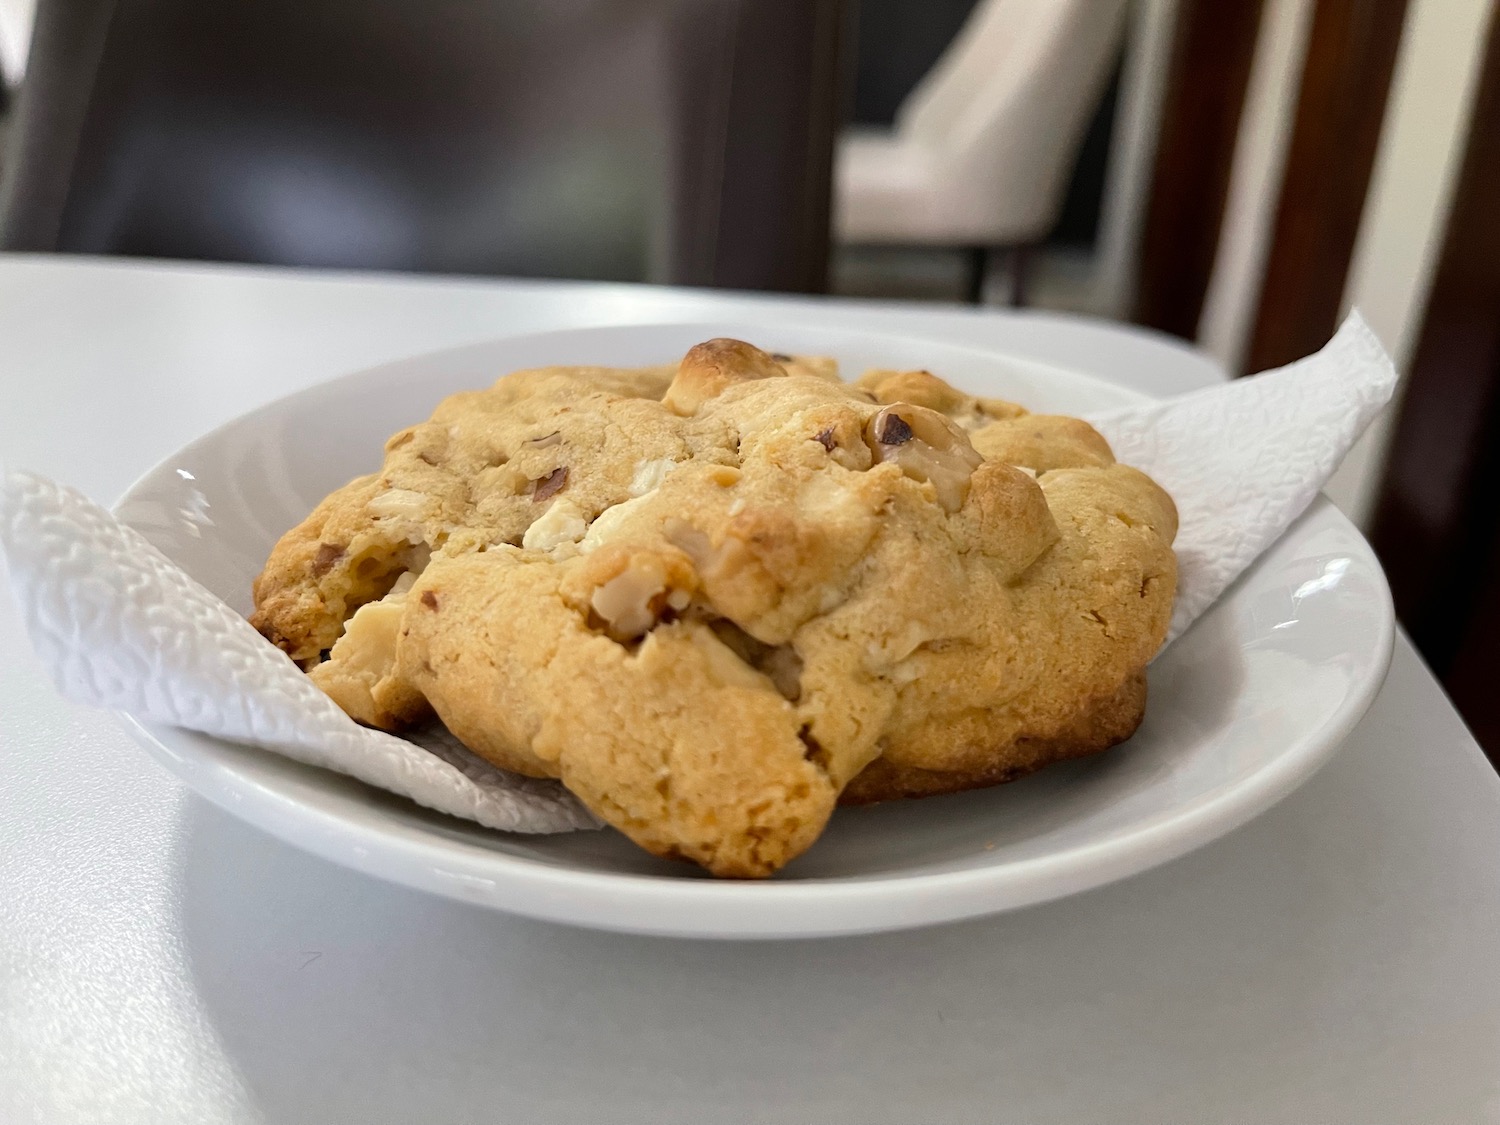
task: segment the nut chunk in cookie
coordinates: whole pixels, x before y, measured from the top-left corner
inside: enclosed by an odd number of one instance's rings
[[[876,371],[845,384],[831,360],[766,353],[745,342],[718,338],[693,347],[674,369],[545,368],[508,375],[489,390],[458,395],[388,443],[382,470],[338,490],[278,544],[256,586],[256,624],[358,721],[391,730],[435,713],[465,745],[500,767],[561,781],[601,817],[654,854],[691,860],[720,877],[766,877],[815,842],[837,805],[953,791],[1006,781],[1054,761],[1104,750],[1132,734],[1145,708],[1145,667],[1164,639],[1175,587],[1175,508],[1145,475],[1115,462],[1108,445],[1088,424],[962,393],[928,371]]]

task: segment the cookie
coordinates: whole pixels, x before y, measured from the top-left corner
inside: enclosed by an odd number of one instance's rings
[[[1164,639],[1175,587],[1175,508],[1147,476],[1115,462],[1105,441],[1085,423],[964,394],[928,371],[875,371],[844,384],[831,360],[767,354],[741,341],[711,340],[692,348],[674,369],[551,368],[513,373],[486,390],[456,395],[388,442],[382,470],[339,489],[278,543],[255,587],[255,624],[357,720],[392,731],[435,714],[472,750],[505,769],[560,779],[596,813],[654,854],[686,858],[721,876],[768,876],[812,845],[837,805],[947,792],[1006,781],[1057,760],[1097,752],[1130,736],[1145,708],[1145,667]]]

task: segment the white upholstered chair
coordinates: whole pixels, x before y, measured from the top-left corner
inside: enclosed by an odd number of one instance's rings
[[[1124,30],[1127,0],[981,0],[949,48],[901,106],[891,132],[850,131],[840,142],[836,175],[835,230],[841,243],[950,247],[968,252],[970,299],[981,299],[989,250],[1008,246],[1013,252],[1012,301],[1020,303],[1025,248],[1043,239],[1056,222],[1079,145],[1108,78]]]
[[[0,83],[13,87],[19,84],[24,73],[31,26],[34,16],[35,0],[0,0]]]

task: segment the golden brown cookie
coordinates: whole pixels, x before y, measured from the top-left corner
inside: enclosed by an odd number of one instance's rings
[[[828,360],[768,355],[741,341],[711,340],[692,349],[676,369],[553,368],[518,373],[440,404],[432,419],[392,437],[381,472],[341,488],[278,544],[256,586],[256,624],[357,720],[392,730],[434,711],[469,748],[506,769],[559,778],[599,815],[656,854],[689,858],[721,876],[770,875],[816,840],[836,805],[997,784],[1056,760],[1102,750],[1132,734],[1145,706],[1144,668],[1164,639],[1175,586],[1175,508],[1145,475],[1114,462],[1107,444],[1088,425],[962,394],[929,372],[873,371],[851,386]]]

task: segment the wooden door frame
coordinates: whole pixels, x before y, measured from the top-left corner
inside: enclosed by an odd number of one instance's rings
[[[1404,27],[1407,0],[1317,0],[1299,86],[1297,109],[1244,369],[1252,373],[1282,366],[1321,348],[1335,330],[1382,131],[1388,95]]]
[[[1257,288],[1245,370],[1278,367],[1322,346],[1334,330],[1374,164],[1408,0],[1317,0],[1298,81],[1297,108],[1278,194],[1265,272]],[[1189,339],[1195,339],[1220,242],[1242,113],[1262,24],[1263,0],[1183,0],[1178,16],[1151,191],[1145,222],[1132,320]]]
[[[1261,22],[1263,0],[1179,0],[1149,197],[1142,230],[1132,321],[1187,339],[1194,339],[1218,246],[1237,137]]]
[[[1370,537],[1389,575],[1400,619],[1490,755],[1500,765],[1500,709],[1494,705],[1496,676],[1500,671],[1500,206],[1500,9],[1493,10],[1462,162],[1445,233],[1378,496]]]

